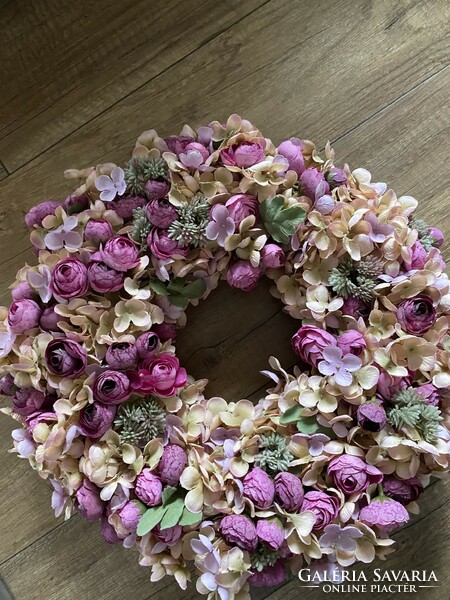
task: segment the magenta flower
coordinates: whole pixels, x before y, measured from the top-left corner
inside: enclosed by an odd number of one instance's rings
[[[323,351],[323,360],[319,362],[318,367],[321,374],[328,376],[334,375],[336,383],[341,386],[347,386],[351,385],[353,378],[352,373],[357,371],[362,367],[362,362],[360,358],[352,354],[343,355],[342,350],[336,346],[328,346]]]
[[[258,542],[257,531],[252,521],[244,515],[231,514],[224,517],[220,523],[220,532],[226,543],[231,546],[237,546],[242,549],[250,552],[255,550]],[[268,533],[266,537],[270,537]]]
[[[234,221],[230,216],[229,210],[224,205],[217,204],[211,209],[210,216],[211,219],[206,229],[206,237],[211,240],[216,240],[219,246],[223,247],[225,243],[226,238],[235,231],[235,225]]]
[[[378,527],[384,533],[388,533],[409,521],[409,514],[403,505],[395,500],[386,497],[382,497],[374,500],[360,511],[359,520],[370,527]]]
[[[49,250],[56,251],[66,247],[69,250],[76,250],[82,245],[83,241],[81,234],[73,230],[78,226],[78,220],[76,216],[69,216],[64,221],[62,225],[46,234],[44,238],[44,243]]]
[[[321,548],[334,548],[346,552],[353,552],[356,548],[356,540],[364,535],[360,530],[353,526],[346,526],[342,528],[337,524],[329,524],[324,529],[324,533],[319,540]]]
[[[95,186],[100,192],[100,198],[102,201],[109,202],[113,201],[117,195],[122,196],[126,190],[126,183],[124,177],[124,171],[119,167],[115,167],[111,172],[110,176],[106,175],[101,175],[95,179]]]

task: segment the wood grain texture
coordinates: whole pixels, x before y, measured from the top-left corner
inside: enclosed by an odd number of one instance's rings
[[[449,234],[446,168],[450,147],[448,2],[339,0],[330,11],[326,0],[272,0],[268,2],[120,2],[107,1],[70,3],[44,1],[1,4],[0,18],[8,16],[5,36],[10,46],[3,75],[10,86],[1,102],[0,158],[13,173],[0,182],[1,301],[7,301],[6,288],[23,262],[33,259],[22,220],[25,210],[38,201],[64,197],[71,189],[61,174],[66,167],[91,165],[106,159],[125,161],[139,132],[154,126],[164,135],[178,131],[183,123],[209,121],[235,111],[247,116],[276,142],[291,134],[314,139],[319,147],[332,138],[339,162],[370,168],[375,179],[385,181],[400,194],[414,194],[421,202],[420,214]],[[0,549],[0,574],[17,600],[114,600],[125,596],[135,600],[200,598],[192,584],[184,593],[169,579],[150,585],[149,570],[138,566],[136,552],[106,546],[97,528],[76,517],[63,524],[55,520],[49,507],[50,489],[24,462],[5,454],[13,424],[0,414],[0,507],[3,515]],[[222,285],[203,303],[188,311],[188,326],[179,336],[179,354],[192,375],[210,378],[209,395],[220,394],[229,400],[249,397],[256,400],[263,394],[265,379],[259,373],[273,353],[289,368],[295,362],[288,340],[299,324],[286,316],[268,291],[270,283],[266,281],[247,296]],[[449,596],[450,575],[444,565],[449,558],[449,484],[438,482],[424,494],[421,515],[397,535],[398,550],[389,560],[389,568],[436,569],[441,588],[426,595],[432,600]],[[315,590],[303,590],[295,580],[277,591],[257,590],[254,599],[320,598]],[[151,4],[134,29],[129,24],[130,17]],[[444,245],[445,258],[450,259],[450,246]],[[389,600],[390,594],[377,594],[378,599]]]

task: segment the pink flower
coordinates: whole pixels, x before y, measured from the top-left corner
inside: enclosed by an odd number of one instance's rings
[[[366,463],[358,457],[349,454],[345,454],[331,460],[328,466],[327,473],[333,480],[336,486],[343,492],[348,495],[358,493],[366,490],[368,486],[374,483],[380,483],[383,478],[383,473],[375,467]]]
[[[369,401],[359,406],[356,415],[358,423],[362,428],[368,431],[377,432],[382,430],[386,424],[387,418],[386,413],[382,405],[375,401]]]
[[[36,296],[34,288],[30,287],[28,282],[24,281],[21,282],[15,287],[11,290],[11,295],[14,301],[26,299],[31,299]]]
[[[101,253],[102,261],[111,268],[117,271],[124,272],[136,267],[139,263],[139,251],[137,245],[130,239],[124,236],[115,236],[107,241]]]
[[[76,491],[76,497],[80,514],[86,519],[90,521],[96,521],[102,517],[104,510],[104,505],[100,497],[99,489],[89,480],[85,478],[81,487]]]
[[[305,169],[304,159],[302,154],[303,146],[303,142],[297,138],[293,137],[288,140],[284,141],[278,146],[277,153],[278,154],[285,157],[289,163],[289,169],[295,171],[299,176]]]
[[[233,220],[235,224],[235,228],[239,226],[240,222],[243,221],[246,217],[254,215],[258,219],[259,212],[258,205],[258,201],[256,197],[248,194],[238,194],[230,197],[227,201],[225,205],[229,212],[229,215]]]
[[[219,530],[226,543],[231,546],[237,546],[245,551],[251,552],[255,550],[258,542],[258,540],[255,526],[250,519],[242,515],[233,514],[224,517],[221,521],[219,526]]]
[[[241,260],[234,263],[228,268],[227,275],[227,282],[232,287],[240,289],[246,292],[252,290],[257,286],[261,273],[261,268],[252,266],[250,262]]]
[[[45,354],[48,371],[53,374],[62,377],[76,378],[86,370],[87,360],[86,352],[82,345],[73,340],[62,338],[56,338],[48,343]]]
[[[125,273],[117,271],[100,261],[92,261],[88,267],[88,279],[90,287],[95,291],[101,294],[122,290],[125,277]]]
[[[76,195],[78,194],[72,194],[67,196],[62,205],[67,213],[67,214],[72,215],[76,213],[79,213],[89,208],[90,202],[88,195],[86,194]]]
[[[406,479],[399,479],[392,475],[387,475],[383,480],[382,485],[384,494],[389,497],[405,505],[417,500],[424,490],[424,486],[417,477]]]
[[[326,179],[332,189],[333,188],[338,187],[343,185],[347,185],[348,181],[347,182],[347,177],[345,171],[341,169],[336,167],[332,167],[326,174]]]
[[[115,342],[109,346],[105,356],[105,360],[112,369],[130,369],[136,366],[138,356],[138,352],[136,346],[128,342]]]
[[[336,346],[331,346],[323,349],[323,360],[319,362],[318,367],[319,372],[324,375],[329,376],[333,375],[337,384],[341,386],[347,386],[351,385],[353,378],[352,373],[357,371],[362,367],[362,362],[360,358],[352,354],[343,355],[342,350]]]
[[[268,547],[272,550],[278,550],[284,542],[285,537],[283,529],[274,521],[269,521],[261,519],[257,521],[256,527],[256,531],[258,538],[262,544]]]
[[[13,302],[11,305],[8,312],[8,322],[10,329],[13,334],[19,334],[38,326],[40,317],[42,313],[42,310],[36,302],[30,299],[23,299]]]
[[[313,325],[305,325],[299,329],[292,339],[292,346],[294,351],[301,359],[305,363],[316,367],[323,357],[323,353],[324,349],[330,346],[336,346],[336,339],[328,332]]]
[[[183,136],[170,136],[164,139],[168,147],[169,151],[179,156],[180,153],[184,152],[185,148],[191,143],[196,141],[192,136]]]
[[[158,468],[161,481],[166,484],[171,486],[175,486],[178,484],[181,475],[187,464],[187,456],[184,449],[177,445],[170,444],[165,447],[161,458],[158,465]]]
[[[283,267],[285,263],[285,254],[283,250],[276,244],[271,243],[264,246],[261,251],[261,257],[262,263],[264,268],[269,269],[275,269]]]
[[[153,393],[163,397],[169,397],[175,394],[178,388],[182,387],[186,384],[187,378],[186,370],[180,366],[178,358],[168,353],[164,353],[160,355],[143,361],[137,373],[130,374],[132,388],[137,391],[144,394]]]
[[[222,247],[224,246],[226,238],[235,231],[235,224],[229,213],[228,209],[224,205],[217,204],[210,210],[210,219],[211,219],[206,228],[206,237],[211,240],[216,240],[218,245]]]
[[[416,241],[413,246],[409,250],[410,257],[409,261],[405,261],[405,267],[408,271],[413,270],[420,270],[424,268],[426,263],[428,259],[428,253],[420,242]]]
[[[260,143],[254,142],[243,142],[239,144],[234,144],[220,151],[220,156],[223,164],[227,166],[236,166],[244,169],[249,167],[264,160],[265,156],[264,150]]]
[[[319,197],[328,194],[330,191],[330,186],[326,181],[323,173],[314,168],[307,168],[300,176],[300,180],[302,187],[303,194],[314,200],[316,199],[316,195]]]
[[[119,515],[123,525],[130,533],[135,533],[139,522],[146,509],[145,505],[138,500],[132,500],[127,502],[120,511]]]
[[[405,300],[397,307],[397,318],[403,330],[407,333],[415,335],[421,335],[427,332],[434,324],[436,320],[436,310],[433,305],[433,300],[428,296],[422,294],[410,299]]]
[[[170,339],[173,340],[176,338],[177,332],[176,325],[173,323],[166,322],[154,325],[153,328],[154,331],[162,342],[164,342]]]
[[[257,508],[264,509],[268,508],[273,504],[275,493],[275,489],[274,482],[267,473],[258,467],[254,467],[243,479],[243,495],[251,500]]]
[[[443,232],[439,229],[435,227],[430,227],[429,232],[433,239],[433,245],[437,247],[441,247],[445,239]]]
[[[107,240],[113,236],[113,230],[111,225],[108,221],[102,220],[94,220],[92,219],[87,222],[85,229],[84,234],[86,240],[91,242],[98,247],[100,244],[104,244]]]
[[[170,189],[170,185],[168,181],[152,180],[148,180],[145,184],[145,190],[151,200],[159,200],[164,198],[168,193]]]
[[[409,514],[402,504],[394,500],[386,498],[380,498],[374,500],[360,511],[359,520],[370,527],[378,527],[384,533],[388,533],[409,521]]]
[[[53,201],[45,201],[31,208],[25,217],[25,222],[28,228],[32,229],[36,226],[41,226],[44,218],[50,215],[54,215],[57,207],[61,206],[61,202]]]
[[[140,359],[145,359],[154,357],[159,350],[160,346],[160,340],[158,335],[152,331],[143,333],[136,341],[135,344]]]
[[[45,235],[44,239],[44,243],[49,250],[56,251],[66,247],[69,250],[76,250],[83,244],[83,238],[81,234],[74,230],[78,225],[78,220],[76,216],[70,216],[65,219],[63,224]]]
[[[428,384],[424,384],[416,388],[416,392],[422,396],[427,404],[430,404],[434,406],[439,406],[441,395],[440,390],[430,383]]]
[[[125,192],[127,187],[124,176],[124,171],[119,167],[115,167],[111,172],[110,176],[106,175],[100,175],[95,180],[95,188],[100,191],[100,199],[105,202],[110,202],[114,200],[117,195],[122,196]]]
[[[136,481],[135,492],[137,497],[149,507],[155,506],[161,504],[162,498],[162,484],[159,478],[151,472],[150,468],[144,468],[139,475]]]
[[[125,197],[112,201],[108,207],[110,209],[115,211],[118,216],[125,220],[132,219],[133,215],[133,211],[137,208],[141,208],[147,204],[147,199],[141,196],[125,196]]]
[[[316,491],[312,491],[305,494],[302,506],[302,511],[312,511],[317,519],[312,530],[319,531],[328,525],[337,517],[339,509],[339,500],[334,496],[330,496],[324,492]]]
[[[92,439],[97,439],[102,437],[112,426],[116,413],[116,405],[111,405],[107,406],[97,402],[95,402],[86,406],[80,411],[79,420],[79,427],[82,434]]]
[[[275,488],[275,500],[282,508],[291,513],[297,512],[302,505],[304,494],[303,488],[300,478],[293,474],[288,472],[281,472],[276,475],[274,482]]]
[[[150,231],[147,237],[147,244],[152,254],[157,257],[163,259],[169,259],[175,256],[186,256],[189,252],[189,247],[183,247],[178,244],[178,242],[170,238],[167,231],[155,228]]]
[[[341,334],[337,339],[337,345],[342,351],[344,355],[349,354],[353,354],[359,356],[367,346],[364,338],[362,334],[356,330],[350,330]]]
[[[148,220],[156,227],[160,229],[166,229],[178,218],[178,214],[174,206],[166,200],[155,199],[148,203],[146,210]]]
[[[118,404],[129,398],[131,392],[129,379],[125,374],[119,371],[107,370],[101,373],[97,378],[93,387],[93,395],[95,400],[107,405],[112,404]]]
[[[104,539],[107,543],[112,545],[120,542],[121,540],[114,528],[108,521],[107,516],[103,516],[101,522],[101,532]]]
[[[272,566],[269,565],[264,567],[262,571],[257,571],[249,577],[248,582],[252,587],[273,587],[281,584],[285,581],[286,575],[285,570],[284,561],[280,559]]]
[[[28,416],[39,411],[43,410],[47,397],[43,392],[39,391],[32,387],[28,387],[26,388],[18,389],[13,396],[13,412],[22,416]]]
[[[12,397],[18,389],[14,383],[14,378],[10,373],[6,373],[0,380],[0,395]]]
[[[403,377],[390,375],[385,371],[381,369],[377,385],[377,392],[384,400],[389,400],[399,393],[401,391],[410,387],[414,377],[411,375]]]
[[[86,293],[88,289],[88,274],[86,266],[77,258],[67,258],[58,262],[52,270],[50,288],[54,295],[60,298],[69,299],[76,297],[83,297]]]
[[[201,144],[197,142],[193,141],[185,145],[184,152],[179,153],[179,160],[185,167],[190,168],[195,170],[198,169],[202,170],[202,167],[207,159],[208,159],[210,154],[206,148]]]
[[[341,309],[342,314],[350,316],[356,319],[358,319],[361,315],[363,318],[367,318],[369,314],[369,307],[361,300],[350,296],[345,299]]]
[[[181,537],[183,532],[183,528],[178,524],[169,528],[161,529],[159,523],[151,532],[162,542],[168,545],[169,547],[175,545],[179,541]]]

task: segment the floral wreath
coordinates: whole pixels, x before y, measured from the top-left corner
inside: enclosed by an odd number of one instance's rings
[[[68,518],[74,509],[90,521],[99,520],[105,541],[138,548],[141,565],[152,567],[152,582],[172,574],[183,589],[190,578],[189,561],[196,563],[198,592],[222,600],[248,598],[249,585],[276,585],[308,564],[314,570],[338,570],[359,560],[367,563],[392,551],[391,531],[407,522],[431,476],[441,477],[449,471],[450,286],[441,254],[442,232],[414,216],[417,203],[411,196],[398,196],[383,183],[373,183],[367,170],[334,167],[334,152],[328,144],[322,159],[311,142],[291,137],[277,147],[248,121],[233,114],[224,125],[216,121],[196,129],[185,126],[179,135],[162,138],[152,129],[139,136],[131,159],[123,168],[111,163],[66,172],[66,177],[80,180],[80,187],[62,202],[45,201],[31,209],[25,218],[39,264],[21,268],[12,287],[12,306],[0,308],[1,393],[12,399],[3,411],[22,425],[13,432],[14,450],[54,487],[52,507]],[[300,326],[291,342],[300,362],[289,375],[272,356],[270,376],[276,385],[256,406],[246,400],[232,402],[203,396],[207,380],[195,381],[178,362],[174,345],[177,328],[186,324],[185,308],[208,295],[223,278],[232,286],[249,292],[264,273],[274,282],[273,292]]]

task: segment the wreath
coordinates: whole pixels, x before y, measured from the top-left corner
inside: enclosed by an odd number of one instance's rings
[[[105,541],[138,548],[141,565],[152,567],[152,582],[172,574],[183,589],[190,578],[189,561],[196,563],[198,592],[222,600],[248,597],[249,585],[276,585],[308,564],[314,570],[338,570],[359,560],[368,563],[393,551],[390,532],[407,522],[431,476],[443,477],[449,470],[450,300],[449,283],[441,253],[442,233],[414,215],[417,203],[411,196],[398,196],[383,183],[372,182],[368,170],[335,167],[333,150],[327,145],[322,158],[311,141],[290,138],[277,147],[248,121],[233,114],[224,125],[217,121],[195,129],[185,126],[179,135],[162,138],[152,129],[139,136],[130,161],[122,167],[109,163],[64,173],[80,185],[65,201],[46,201],[32,208],[25,218],[38,262],[21,268],[11,288],[12,305],[0,308],[0,343],[1,393],[11,399],[3,410],[22,425],[13,432],[14,450],[54,487],[52,502],[56,515],[77,511],[88,520],[99,521]],[[263,274],[273,280],[273,293],[300,326],[291,342],[300,362],[289,375],[273,356],[267,373],[275,385],[256,406],[246,400],[232,402],[203,396],[207,380],[193,380],[179,363],[174,346],[177,328],[186,325],[186,307],[208,296],[221,279],[246,292],[254,288]]]

